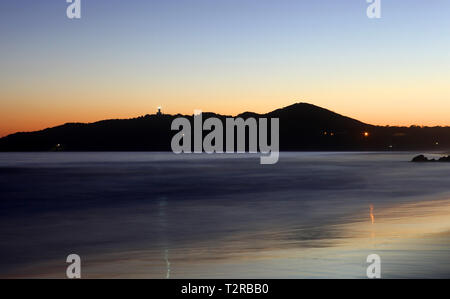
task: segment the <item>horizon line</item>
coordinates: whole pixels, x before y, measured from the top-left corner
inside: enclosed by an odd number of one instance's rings
[[[253,113],[259,115],[263,115],[268,114],[274,112],[278,110],[282,110],[295,105],[300,105],[302,104],[316,107],[320,109],[326,110],[332,113],[358,121],[364,124],[369,126],[382,127],[405,128],[417,127],[424,128],[449,128],[450,125],[421,125],[417,124],[403,125],[393,125],[395,124],[384,125],[369,123],[367,123],[357,118],[350,116],[345,115],[329,109],[307,102],[295,102],[289,105],[274,109],[267,112],[262,112],[246,111],[236,114],[237,115],[221,114],[220,112],[204,111],[200,109],[193,109],[193,111],[199,110],[202,111],[202,114],[214,114],[222,116],[236,118],[243,114],[249,113]],[[146,114],[125,118],[106,118],[93,121],[89,122],[70,121],[55,125],[46,127],[41,129],[37,129],[28,131],[17,131],[4,135],[0,135],[0,139],[13,135],[18,134],[38,132],[62,126],[70,124],[84,124],[86,125],[93,124],[105,121],[122,120],[130,120],[144,117],[149,116],[158,116],[158,110],[153,114],[146,113]],[[185,116],[192,116],[195,112],[192,114],[184,114],[179,112],[174,114],[167,113],[167,114],[161,111],[161,115],[174,116],[178,115]],[[162,106],[158,106],[157,108],[162,110]]]

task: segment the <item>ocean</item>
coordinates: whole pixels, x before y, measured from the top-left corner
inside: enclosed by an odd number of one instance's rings
[[[0,153],[0,277],[49,278],[64,278],[66,274],[66,256],[77,253],[81,258],[82,277],[87,278],[366,278],[367,255],[378,254],[381,259],[382,278],[450,278],[450,163],[410,163],[416,152],[282,152],[276,165],[260,165],[259,155],[243,154],[205,155],[176,155],[172,153],[118,152],[77,153],[65,152],[47,153]]]

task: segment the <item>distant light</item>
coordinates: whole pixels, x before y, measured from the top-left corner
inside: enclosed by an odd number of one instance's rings
[[[434,143],[437,145],[439,145],[439,142]]]
[[[369,132],[365,132],[363,133],[364,137],[369,137],[370,133],[369,135]]]

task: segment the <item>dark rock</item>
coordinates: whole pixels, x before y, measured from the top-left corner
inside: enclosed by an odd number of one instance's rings
[[[412,160],[412,162],[430,162],[430,160],[423,155],[419,155],[415,157]]]
[[[450,156],[448,156],[444,157],[446,156],[442,157],[439,159],[439,162],[450,162]]]
[[[446,156],[442,157],[438,160],[434,159],[429,159],[423,155],[418,155],[412,159],[412,162],[450,162],[450,156]]]

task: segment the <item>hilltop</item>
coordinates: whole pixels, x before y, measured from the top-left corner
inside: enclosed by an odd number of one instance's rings
[[[298,103],[263,114],[246,112],[234,117],[280,118],[280,150],[327,150],[331,151],[350,150],[448,150],[450,146],[450,127],[384,127],[371,125],[317,106],[305,103]],[[171,130],[171,124],[174,118],[182,116],[192,120],[193,115],[185,115],[153,114],[129,119],[120,119],[104,120],[92,123],[69,123],[40,131],[16,133],[0,139],[0,151],[50,151],[54,150],[77,151],[171,151],[170,144],[172,137],[176,132]],[[212,113],[203,113],[203,119],[214,116],[223,120],[229,116]]]

